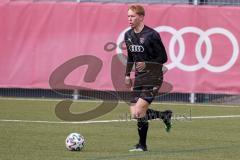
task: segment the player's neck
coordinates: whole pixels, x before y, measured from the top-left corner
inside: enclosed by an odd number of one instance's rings
[[[139,25],[134,28],[134,32],[136,33],[140,33],[143,29],[144,27],[144,23],[140,23]]]

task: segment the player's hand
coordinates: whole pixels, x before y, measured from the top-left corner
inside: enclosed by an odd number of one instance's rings
[[[130,77],[128,76],[126,76],[125,79],[125,83],[126,87],[131,88],[132,84],[132,81]]]
[[[138,72],[140,72],[144,70],[146,66],[145,62],[137,62],[136,64],[136,68]]]

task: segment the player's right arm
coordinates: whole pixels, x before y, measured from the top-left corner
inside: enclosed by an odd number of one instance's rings
[[[130,88],[132,85],[132,81],[130,77],[130,74],[132,70],[133,66],[134,63],[132,54],[129,49],[129,47],[131,44],[131,43],[128,36],[126,35],[128,34],[125,34],[124,39],[126,45],[128,58],[127,59],[126,69],[125,76],[125,85]]]

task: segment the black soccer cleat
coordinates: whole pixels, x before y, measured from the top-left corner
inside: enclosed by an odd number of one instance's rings
[[[172,111],[171,110],[167,110],[161,113],[164,115],[162,115],[162,119],[165,125],[165,128],[166,132],[170,132],[170,131],[172,127],[171,116],[172,118]]]
[[[129,152],[139,152],[148,151],[147,146],[145,145],[137,144],[133,147],[135,148],[130,149]]]

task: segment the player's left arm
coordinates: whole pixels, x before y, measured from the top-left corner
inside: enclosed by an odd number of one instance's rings
[[[164,46],[161,40],[159,33],[155,32],[153,32],[152,38],[153,54],[152,52],[153,56],[152,54],[153,59],[151,59],[152,62],[156,62],[162,64],[166,63],[167,61],[167,54]]]

